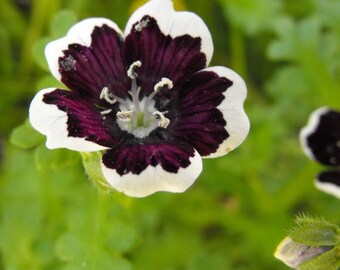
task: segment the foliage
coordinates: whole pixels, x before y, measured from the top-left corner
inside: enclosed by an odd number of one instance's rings
[[[175,1],[180,8],[190,10],[200,15],[211,30],[215,46],[213,64],[229,66],[241,74],[246,80],[249,92],[246,107],[252,125],[250,135],[241,147],[222,158],[204,161],[204,171],[192,188],[183,194],[156,194],[144,199],[131,199],[115,192],[103,193],[88,181],[79,154],[65,150],[47,150],[44,145],[45,138],[34,131],[26,121],[28,104],[36,91],[42,88],[60,85],[49,73],[43,52],[46,43],[63,35],[74,22],[85,17],[98,16],[111,18],[123,29],[132,9],[141,1],[116,0],[112,1],[47,0],[21,1],[2,0],[0,12],[0,42],[2,46],[0,72],[1,95],[0,104],[0,126],[2,159],[0,181],[0,269],[187,269],[191,270],[210,269],[287,269],[271,256],[276,246],[285,234],[285,229],[291,225],[291,218],[300,212],[309,212],[339,224],[339,201],[314,189],[312,181],[319,167],[304,156],[298,142],[298,130],[306,124],[310,112],[323,105],[340,108],[340,25],[339,21],[340,5],[338,0],[285,1],[281,0],[241,1],[229,0]]]

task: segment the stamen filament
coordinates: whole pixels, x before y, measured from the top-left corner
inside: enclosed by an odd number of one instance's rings
[[[102,114],[100,115],[105,115],[111,113],[112,111],[112,109],[108,109],[100,112]]]
[[[144,105],[144,116],[143,123],[146,124],[147,124],[147,119],[149,119],[151,115],[149,110],[148,109],[150,104],[153,99],[153,97],[159,92],[155,91],[153,92],[148,96],[146,98]]]
[[[128,103],[123,99],[109,92],[109,88],[108,87],[104,87],[101,92],[100,95],[100,99],[104,99],[106,101],[110,104],[112,105],[116,103],[117,101],[124,106],[126,110],[130,110],[130,107]]]

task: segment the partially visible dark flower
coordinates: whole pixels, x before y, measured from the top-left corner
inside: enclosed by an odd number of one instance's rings
[[[191,186],[202,171],[202,157],[218,157],[226,154],[242,143],[249,131],[249,121],[243,109],[243,103],[246,97],[246,87],[242,78],[230,69],[221,66],[207,68],[213,53],[213,46],[210,34],[204,22],[195,14],[188,12],[174,12],[171,0],[151,0],[132,15],[123,34],[116,24],[105,18],[93,18],[82,21],[73,26],[65,37],[47,44],[45,52],[52,75],[67,86],[69,90],[51,88],[42,90],[37,93],[30,106],[30,121],[32,126],[47,137],[46,147],[53,149],[62,147],[81,152],[103,151],[101,166],[104,177],[112,187],[130,196],[143,197],[158,191],[182,192]]]
[[[309,120],[308,125],[301,130],[300,137],[301,144],[305,153],[312,159],[320,163],[329,167],[330,169],[317,175],[315,183],[316,187],[323,191],[340,198],[340,112],[326,107],[322,107],[312,113]]]

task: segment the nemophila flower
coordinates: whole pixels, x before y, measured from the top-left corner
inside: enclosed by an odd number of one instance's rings
[[[322,107],[312,113],[307,126],[303,128],[300,134],[300,139],[304,152],[312,159],[327,166],[331,168],[325,172],[321,172],[317,177],[315,183],[316,187],[323,191],[331,194],[340,199],[340,112],[326,107]]]
[[[35,129],[47,136],[46,146],[51,149],[62,147],[81,152],[102,151],[101,169],[105,178],[112,187],[131,196],[142,197],[158,191],[182,192],[191,186],[202,170],[202,157],[218,157],[224,155],[242,143],[248,134],[249,122],[243,108],[243,103],[246,96],[246,87],[242,79],[233,71],[222,66],[206,68],[213,54],[213,46],[210,34],[204,22],[195,14],[188,12],[174,12],[171,0],[151,0],[132,15],[128,22],[124,34],[113,21],[102,18],[94,18],[83,20],[72,27],[65,37],[48,44],[45,51],[48,64],[53,75],[70,90],[52,88],[44,89],[37,93],[30,106],[30,122]]]

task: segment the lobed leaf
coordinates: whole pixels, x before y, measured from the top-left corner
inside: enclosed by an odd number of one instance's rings
[[[36,146],[44,140],[44,136],[42,135],[34,129],[33,128],[30,124],[28,120],[24,122],[24,123],[13,130],[10,137],[10,141],[12,144],[21,148],[27,149],[32,148]]]

